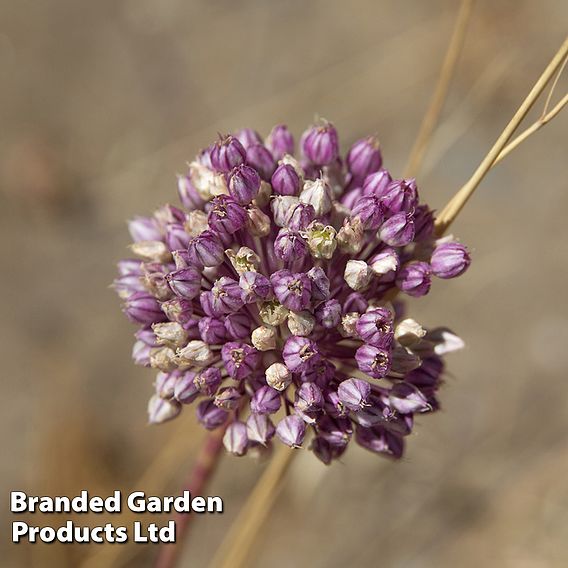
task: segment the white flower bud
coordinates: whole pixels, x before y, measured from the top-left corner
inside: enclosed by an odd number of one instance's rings
[[[214,172],[205,166],[196,161],[194,161],[189,164],[189,176],[192,184],[204,200],[209,201],[214,195],[229,194],[224,175]]]
[[[311,253],[314,258],[331,259],[337,246],[336,235],[335,229],[329,225],[324,225],[318,222],[312,222],[306,232],[306,236],[309,248]]]
[[[371,268],[376,275],[381,276],[393,271],[399,270],[399,259],[395,251],[391,249],[386,251],[378,254],[372,259],[370,264]]]
[[[271,326],[262,325],[258,327],[252,332],[251,337],[252,343],[254,347],[260,351],[267,351],[275,349],[276,345],[276,330]]]
[[[302,311],[300,312],[290,312],[288,316],[288,328],[293,335],[300,336],[308,336],[312,332],[315,325],[315,317],[308,311]]]
[[[269,366],[266,370],[265,375],[267,384],[278,391],[283,391],[292,383],[292,374],[288,368],[282,363],[276,362]]]
[[[176,367],[176,363],[175,352],[170,347],[161,347],[159,348],[153,348],[150,353],[150,365],[152,368],[156,368],[164,372],[168,372],[173,371]]]
[[[157,323],[152,325],[152,329],[156,337],[158,344],[174,348],[181,347],[187,340],[187,333],[179,323],[175,322],[168,322],[164,323]]]
[[[254,204],[260,208],[265,207],[269,203],[272,192],[272,186],[268,183],[262,179],[258,194],[254,200]]]
[[[349,254],[356,254],[362,249],[364,233],[362,224],[358,218],[347,220],[340,229],[337,235],[337,240],[340,250]]]
[[[406,347],[410,347],[420,341],[426,334],[426,330],[412,318],[407,318],[398,324],[395,329],[395,339],[402,345]]]
[[[181,412],[181,404],[174,400],[166,400],[157,395],[152,396],[148,404],[148,412],[149,422],[152,424],[157,424],[165,422],[174,418]]]
[[[231,249],[226,250],[225,253],[235,270],[239,275],[245,272],[250,271],[256,272],[260,264],[260,258],[253,250],[247,247],[242,247],[236,252]]]
[[[465,345],[464,341],[450,330],[446,328],[437,328],[428,332],[425,339],[433,343],[434,343],[434,352],[440,356],[462,349]]]
[[[356,291],[366,288],[370,282],[373,274],[372,271],[365,261],[357,260],[349,260],[347,263],[344,274],[344,278],[349,287]]]
[[[275,196],[271,202],[271,208],[275,224],[280,227],[286,227],[291,214],[300,202],[299,198],[294,196]]]
[[[200,340],[192,340],[183,348],[177,350],[176,359],[178,366],[182,371],[193,366],[207,366],[213,360],[214,355],[207,344]]]
[[[313,206],[317,217],[327,214],[331,210],[332,204],[332,197],[331,190],[327,184],[323,179],[320,178],[313,181],[309,180],[304,183],[303,189],[299,197],[300,202],[311,205]]]
[[[246,226],[248,231],[254,236],[262,237],[266,236],[270,233],[271,223],[270,218],[257,207],[251,205],[247,210],[247,215],[248,217]]]
[[[165,244],[160,241],[140,241],[132,244],[130,247],[133,253],[138,256],[147,261],[158,262],[166,262],[170,260],[171,256],[170,252]]]
[[[208,225],[207,215],[204,211],[198,210],[193,210],[188,213],[188,218],[185,222],[184,227],[187,233],[191,236],[197,236],[202,232],[207,229]]]
[[[281,305],[277,300],[271,300],[273,301],[264,302],[259,305],[259,315],[263,322],[269,325],[278,326],[286,321],[288,314],[288,309]]]
[[[361,315],[357,312],[350,312],[342,316],[342,320],[338,327],[338,331],[343,337],[348,338],[357,337],[356,325]]]

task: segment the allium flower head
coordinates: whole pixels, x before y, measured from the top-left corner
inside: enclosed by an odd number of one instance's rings
[[[309,127],[300,139],[301,156],[294,156],[295,141],[288,127],[278,124],[265,139],[250,128],[217,139],[190,163],[188,174],[178,178],[177,187],[182,207],[164,206],[149,217],[137,217],[129,223],[134,258],[121,261],[114,285],[128,318],[139,327],[133,351],[134,362],[159,371],[148,409],[150,422],[159,423],[175,418],[186,405],[194,405],[197,419],[207,429],[225,428],[224,443],[227,451],[240,456],[253,446],[266,446],[277,440],[293,448],[304,445],[326,464],[341,456],[351,440],[371,451],[396,458],[401,457],[415,414],[432,412],[440,406],[436,397],[443,370],[442,356],[464,344],[446,328],[429,330],[404,314],[400,298],[391,304],[397,294],[418,298],[428,293],[434,276],[445,280],[462,274],[471,263],[467,247],[450,239],[434,240],[434,217],[429,206],[420,203],[415,179],[395,179],[385,167],[376,137],[358,139],[341,159],[338,132],[329,121]]]

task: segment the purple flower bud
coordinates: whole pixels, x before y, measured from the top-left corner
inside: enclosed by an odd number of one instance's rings
[[[359,197],[352,210],[352,218],[359,219],[365,230],[377,230],[383,221],[385,212],[385,208],[378,197],[372,195]]]
[[[138,324],[145,325],[165,321],[166,317],[160,306],[154,297],[145,292],[135,292],[128,297],[124,303],[123,311],[131,322]]]
[[[179,372],[175,371],[169,373],[159,372],[156,377],[155,386],[156,393],[162,398],[166,399],[170,399],[174,397],[175,386],[179,378]]]
[[[241,399],[242,399],[242,395],[236,388],[232,387],[226,387],[221,389],[216,395],[214,399],[214,404],[219,407],[227,410],[231,410],[237,408]]]
[[[224,259],[224,248],[220,240],[216,234],[211,231],[205,231],[190,240],[188,247],[188,257],[190,262],[198,266],[213,267],[222,263]]]
[[[325,440],[334,448],[345,448],[349,442],[351,438],[353,430],[351,421],[346,417],[339,417],[335,418],[324,415],[317,421],[317,430],[318,436]]]
[[[143,263],[138,259],[123,259],[117,263],[118,271],[120,276],[135,275],[141,276],[143,273]]]
[[[154,218],[142,217],[137,217],[128,223],[128,228],[131,236],[134,242],[153,241],[161,241],[163,237],[162,232],[158,223]]]
[[[396,280],[396,284],[399,289],[409,295],[415,297],[425,296],[429,291],[431,284],[431,268],[428,263],[420,261],[413,261],[402,267],[397,276]]]
[[[471,259],[467,248],[462,244],[455,242],[447,242],[437,245],[433,253],[430,261],[433,274],[439,278],[448,279],[459,276],[465,272],[471,263]]]
[[[393,408],[402,414],[422,413],[432,410],[432,408],[427,399],[414,385],[404,382],[399,382],[393,386],[389,394],[389,401]]]
[[[366,311],[368,307],[368,302],[366,298],[361,294],[357,292],[351,292],[346,298],[343,304],[343,312],[346,313],[355,312],[362,313]]]
[[[259,443],[265,445],[274,436],[275,428],[269,417],[265,414],[251,414],[248,418],[246,423],[247,429],[247,434],[250,441]]]
[[[199,396],[199,390],[194,381],[196,374],[191,371],[186,371],[179,377],[174,389],[174,398],[183,404],[190,404]]]
[[[134,364],[149,367],[151,364],[151,353],[153,348],[149,345],[143,342],[144,341],[137,340],[134,344],[132,349],[131,356],[133,360]]]
[[[346,447],[333,447],[324,439],[318,436],[316,436],[309,447],[316,457],[326,465],[328,465],[335,459],[339,458],[343,453]]]
[[[126,299],[134,293],[137,292],[145,292],[146,288],[140,275],[132,273],[134,274],[126,274],[119,277],[114,280],[112,286],[121,299]]]
[[[300,190],[300,179],[296,171],[292,165],[288,164],[281,164],[275,171],[271,179],[271,184],[275,193],[282,195],[295,196],[299,194]]]
[[[247,164],[255,169],[263,180],[269,182],[273,173],[274,173],[276,166],[274,158],[269,150],[263,144],[256,144],[249,147],[246,152],[246,158]]]
[[[205,203],[193,185],[189,177],[189,176],[182,175],[178,177],[178,181],[177,185],[179,198],[184,207],[189,210],[200,209]]]
[[[321,166],[330,164],[339,156],[339,148],[338,135],[334,126],[328,123],[318,126],[313,126],[303,134],[301,144],[303,153],[309,161],[313,164]]]
[[[194,383],[202,394],[209,396],[213,396],[217,391],[222,381],[221,373],[219,369],[215,367],[208,367],[199,372],[194,379]]]
[[[223,437],[223,443],[226,450],[234,455],[241,456],[246,453],[248,443],[247,430],[245,423],[238,421],[233,421],[227,428]]]
[[[320,267],[314,267],[307,272],[308,277],[311,281],[312,299],[314,302],[327,300],[330,295],[330,283],[324,270]]]
[[[238,311],[243,305],[242,294],[242,290],[236,281],[229,277],[222,277],[216,280],[211,290],[213,299],[213,310],[217,313],[222,314],[226,314]]]
[[[288,228],[293,231],[305,231],[309,225],[313,222],[316,217],[315,211],[312,205],[304,203],[299,203],[294,207],[293,207],[288,217],[287,222]]]
[[[167,204],[157,209],[154,213],[154,217],[160,226],[164,228],[169,224],[182,224],[186,221],[187,217],[186,213],[177,207],[173,206],[169,204]]]
[[[349,171],[355,180],[362,181],[370,174],[376,172],[381,168],[382,162],[382,157],[378,140],[375,136],[369,136],[355,142],[350,149],[346,158],[346,163]]]
[[[197,296],[199,294],[201,287],[201,276],[198,270],[192,267],[190,268],[185,268],[168,273],[165,278],[172,291],[178,296],[185,299],[190,300]]]
[[[383,378],[388,374],[391,364],[391,358],[390,354],[387,350],[370,345],[365,344],[358,348],[356,352],[355,357],[359,369],[370,376],[376,378]]]
[[[303,382],[314,382],[321,388],[326,388],[329,382],[334,378],[336,371],[335,365],[325,359],[320,359],[307,369],[301,373],[300,380]]]
[[[224,173],[229,172],[234,168],[244,163],[247,156],[247,152],[237,138],[231,135],[223,137],[213,145],[210,156],[212,166],[216,171]]]
[[[324,400],[321,389],[314,383],[310,382],[304,382],[296,391],[294,407],[301,413],[310,413],[319,412],[323,407]]]
[[[404,449],[404,440],[401,438],[379,427],[371,428],[364,428],[358,427],[356,431],[356,442],[363,447],[373,452],[388,455],[396,459],[401,459]]]
[[[285,342],[282,354],[284,362],[290,371],[295,372],[301,372],[306,371],[318,363],[320,356],[315,342],[305,337],[291,336]]]
[[[198,325],[200,336],[203,341],[208,344],[220,344],[225,340],[226,334],[226,329],[223,321],[219,318],[207,316],[200,319]]]
[[[347,407],[350,410],[356,412],[368,404],[369,395],[371,394],[371,388],[369,382],[359,379],[351,378],[341,382],[338,388],[338,396],[343,405]]]
[[[219,305],[216,302],[212,291],[203,291],[200,295],[200,304],[203,311],[207,316],[214,317],[219,317],[223,314],[216,309],[216,305]]]
[[[417,242],[428,240],[433,236],[434,230],[434,215],[427,205],[420,205],[416,207],[414,214],[415,236],[414,240]]]
[[[190,239],[190,235],[186,232],[183,225],[178,223],[172,223],[167,225],[165,238],[166,244],[171,251],[183,249],[186,249]]]
[[[239,285],[242,291],[241,296],[242,300],[247,304],[267,299],[272,294],[272,288],[269,280],[262,274],[255,272],[248,271],[241,274],[239,281]]]
[[[299,233],[291,231],[287,229],[280,229],[280,230],[274,242],[274,252],[277,258],[289,262],[305,258],[309,253],[309,249],[307,243]]]
[[[227,335],[230,339],[237,340],[244,339],[250,335],[250,327],[251,323],[250,316],[245,313],[239,312],[237,313],[227,315],[224,320],[224,325]]]
[[[338,395],[336,391],[327,389],[324,392],[324,409],[326,414],[332,417],[344,416],[346,412],[345,408]]]
[[[321,304],[316,310],[315,314],[317,322],[325,328],[329,329],[334,328],[340,323],[341,319],[342,311],[340,303],[335,299],[331,299]]]
[[[155,395],[149,400],[148,407],[148,416],[150,424],[159,424],[170,420],[178,416],[181,411],[181,406],[177,401],[164,399],[157,395]]]
[[[248,218],[245,210],[242,206],[238,204],[236,200],[229,196],[221,195],[214,198],[211,203],[212,207],[209,211],[208,218],[209,225],[212,229],[221,233],[226,233],[231,234],[244,227]]]
[[[251,412],[258,414],[272,414],[278,411],[281,405],[281,397],[279,392],[270,386],[263,386],[256,391],[252,397],[250,402]]]
[[[405,376],[405,381],[414,385],[423,391],[426,389],[432,389],[438,386],[440,381],[440,377],[444,369],[444,363],[438,356],[432,356],[423,359],[420,367],[412,371]]]
[[[199,422],[208,430],[213,430],[225,423],[228,416],[228,412],[221,408],[217,407],[211,399],[206,399],[199,403],[196,409],[196,415]]]
[[[392,178],[387,170],[380,170],[377,172],[372,174],[365,178],[362,190],[363,195],[373,195],[380,198],[385,194],[388,187],[392,181]]]
[[[262,139],[259,133],[253,129],[249,128],[244,128],[234,133],[234,135],[239,141],[246,150],[252,145],[262,143]]]
[[[288,270],[281,270],[271,275],[270,280],[276,297],[282,305],[291,310],[298,312],[308,308],[311,302],[311,292],[312,286],[310,278],[305,273],[293,273]]]
[[[296,448],[300,448],[304,439],[306,431],[306,423],[298,416],[294,415],[290,415],[281,420],[276,427],[276,434],[283,443],[291,447]]]
[[[228,186],[230,194],[240,205],[248,205],[257,195],[260,188],[261,181],[257,171],[248,166],[242,165],[234,169],[229,175]]]
[[[384,349],[389,349],[394,339],[393,317],[392,313],[386,308],[379,307],[368,311],[361,316],[356,323],[356,331],[363,341],[377,347]]]
[[[257,367],[261,360],[261,353],[251,346],[245,343],[237,342],[228,342],[223,347],[221,351],[221,355],[227,371],[230,377],[236,380],[241,380],[251,374]]]
[[[287,127],[287,126],[281,124],[273,127],[269,135],[266,140],[266,146],[271,152],[275,159],[279,160],[286,154],[292,155],[294,152],[294,140],[293,136]]]
[[[413,213],[418,203],[418,193],[415,180],[411,179],[405,180],[394,180],[388,187],[381,198],[382,203],[384,204],[389,215],[403,212],[408,213]]]
[[[413,216],[404,212],[400,212],[387,219],[381,226],[379,234],[381,239],[390,246],[399,247],[404,246],[412,242],[415,234]]]

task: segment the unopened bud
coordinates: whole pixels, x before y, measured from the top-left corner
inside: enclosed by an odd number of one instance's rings
[[[171,348],[167,347],[153,348],[150,353],[150,365],[152,368],[156,368],[164,372],[168,372],[173,371],[176,367],[176,363],[175,352]]]
[[[158,241],[139,241],[132,244],[130,247],[133,253],[147,261],[158,262],[165,262],[171,259],[170,252],[165,243]]]
[[[252,343],[254,347],[260,351],[268,351],[276,348],[276,332],[274,328],[270,326],[263,325],[258,327],[252,332],[251,337]]]
[[[357,337],[356,325],[361,315],[357,312],[350,312],[341,317],[341,322],[338,327],[338,330],[341,335],[346,338]]]
[[[247,209],[247,216],[246,229],[254,236],[262,237],[268,235],[270,232],[271,223],[270,218],[257,207],[256,206],[252,206]]]
[[[167,322],[165,323],[161,323],[153,324],[152,327],[158,344],[173,348],[181,347],[187,341],[187,333],[179,323],[175,322]]]
[[[307,336],[311,334],[315,325],[315,317],[308,311],[302,311],[300,312],[290,312],[288,316],[288,327],[292,335],[303,336]]]
[[[208,226],[207,215],[204,211],[198,210],[193,210],[188,213],[188,217],[184,225],[186,232],[191,236],[196,236],[205,230],[206,230]]]
[[[320,178],[313,181],[309,180],[304,183],[303,189],[299,197],[300,201],[313,206],[317,217],[327,214],[331,210],[332,204],[332,195],[330,187],[323,179]]]
[[[426,334],[426,330],[418,323],[414,319],[408,318],[398,324],[395,329],[395,339],[402,345],[406,347],[410,347],[420,341]]]
[[[361,250],[363,242],[364,234],[363,226],[359,218],[356,217],[351,219],[346,220],[340,229],[337,235],[337,242],[341,251],[350,254],[356,254]]]
[[[167,400],[162,398],[158,395],[154,395],[149,401],[148,406],[148,416],[150,424],[157,424],[165,422],[174,418],[180,413],[181,409],[180,403],[174,400]]]
[[[265,372],[267,384],[279,391],[283,391],[292,383],[292,374],[288,368],[282,363],[276,362],[269,366]]]
[[[347,263],[344,274],[344,278],[349,287],[356,291],[361,290],[367,287],[371,280],[373,273],[372,271],[365,261],[358,260],[349,260]]]
[[[200,340],[192,340],[182,349],[178,349],[176,356],[179,368],[183,370],[193,366],[207,366],[213,360],[214,355],[207,344]]]

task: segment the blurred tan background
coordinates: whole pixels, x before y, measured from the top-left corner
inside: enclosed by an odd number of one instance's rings
[[[105,495],[118,488],[168,494],[179,489],[202,435],[189,411],[173,424],[147,428],[145,408],[154,374],[130,363],[132,328],[120,312],[118,300],[108,286],[129,241],[124,220],[175,199],[175,173],[219,132],[252,125],[265,135],[274,123],[287,122],[298,135],[317,113],[338,125],[344,149],[359,136],[377,131],[388,168],[400,174],[432,91],[459,3],[447,0],[420,1],[102,0],[0,1],[0,249],[2,257],[0,347],[3,380],[0,413],[2,506],[1,535],[10,536],[7,493],[18,488],[33,494],[75,494],[82,489]],[[411,307],[424,324],[448,324],[467,341],[467,350],[452,357],[441,413],[422,418],[402,463],[390,463],[352,445],[343,462],[325,469],[306,452],[298,457],[258,542],[251,566],[368,567],[558,567],[568,565],[568,304],[565,297],[568,272],[566,141],[567,115],[561,115],[492,171],[453,228],[473,250],[475,261],[467,275],[452,283],[437,282],[428,298]],[[478,0],[446,109],[419,179],[422,195],[437,209],[470,176],[567,33],[568,5],[561,0]],[[198,518],[180,566],[204,568],[266,463],[254,459],[226,457],[208,492],[225,497],[225,515]],[[61,545],[11,545],[2,537],[2,567],[151,566],[156,547]],[[108,519],[93,515],[76,517],[78,524],[101,524]],[[46,523],[53,519],[35,515],[29,522]],[[565,78],[555,94],[567,91]]]

